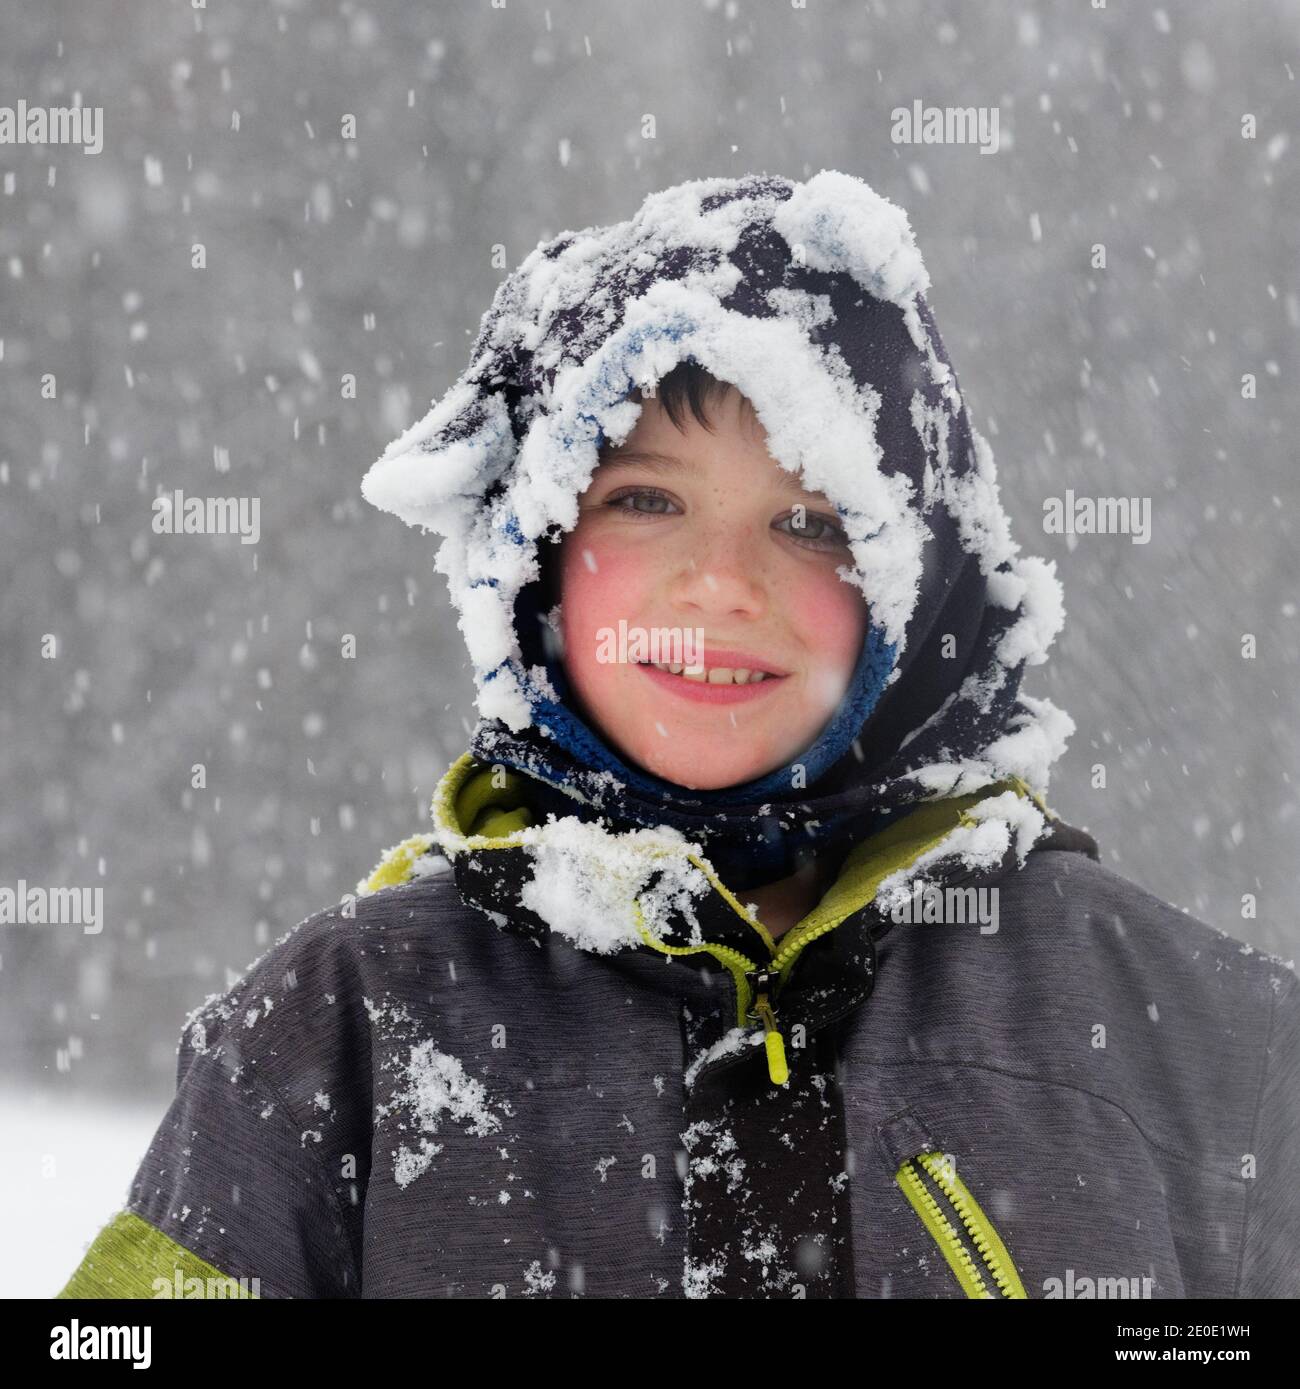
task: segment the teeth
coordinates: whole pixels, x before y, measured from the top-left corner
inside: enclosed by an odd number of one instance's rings
[[[700,683],[744,685],[750,683],[757,683],[770,677],[764,671],[753,671],[743,668],[712,668],[705,671],[690,672],[680,663],[651,662],[658,669]]]

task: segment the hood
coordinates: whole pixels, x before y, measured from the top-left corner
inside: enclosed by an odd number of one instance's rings
[[[670,828],[614,833],[572,817],[544,819],[535,779],[480,762],[468,751],[442,776],[433,803],[434,831],[414,836],[390,850],[356,890],[362,897],[452,867],[460,898],[485,913],[498,927],[540,940],[550,932],[595,955],[642,949],[722,966],[734,984],[733,1008],[724,1031],[700,1053],[686,1079],[744,1058],[749,1047],[765,1045],[772,1082],[785,1082],[784,1039],[799,1024],[809,1033],[866,998],[875,979],[876,944],[892,927],[891,913],[922,881],[934,887],[986,885],[1022,862],[1033,842],[1097,854],[1096,843],[1086,832],[1065,824],[1021,779],[915,808],[852,848],[815,909],[776,940],[720,877],[699,848]]]
[[[362,480],[371,503],[441,537],[435,565],[446,577],[473,666],[480,718],[470,747],[478,758],[524,773],[549,790],[554,814],[617,827],[670,828],[704,847],[740,886],[792,872],[803,849],[840,853],[913,803],[964,796],[1015,777],[1041,793],[1074,725],[1061,709],[1019,692],[1024,668],[1042,662],[1065,617],[1054,565],[1019,553],[1000,503],[992,450],[973,425],[925,296],[930,283],[904,212],[855,177],[825,170],[803,183],[775,176],[696,180],[650,195],[632,219],[543,241],[500,285],[461,377],[421,421],[391,444]],[[574,712],[540,598],[539,548],[573,529],[602,444],[623,442],[641,410],[629,397],[689,358],[736,387],[752,402],[775,460],[836,506],[854,561],[839,573],[863,593],[870,629],[852,688],[831,727],[803,756],[805,779],[783,768],[749,785],[692,792],[632,767]]]

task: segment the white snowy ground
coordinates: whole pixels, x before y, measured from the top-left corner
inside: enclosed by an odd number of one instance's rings
[[[45,1092],[0,1090],[0,1250],[0,1300],[19,1297],[50,1298],[65,1285],[97,1231],[124,1203],[132,1177],[164,1113],[165,1107],[133,1108],[55,1097]]]

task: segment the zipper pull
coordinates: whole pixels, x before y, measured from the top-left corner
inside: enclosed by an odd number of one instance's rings
[[[755,998],[746,1016],[752,1021],[762,1021],[765,1029],[765,1045],[770,1079],[777,1085],[784,1085],[789,1077],[783,1038],[776,1025],[776,1016],[769,999],[769,990],[779,977],[776,972],[764,967],[760,967],[747,973]]]
[[[789,1076],[782,1035],[776,1026],[775,1016],[766,993],[759,995],[756,1005],[756,1011],[763,1021],[765,1030],[765,1044],[770,1078],[775,1085],[784,1085]]]

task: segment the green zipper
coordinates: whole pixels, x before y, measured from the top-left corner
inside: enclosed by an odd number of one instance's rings
[[[666,954],[675,956],[706,952],[714,956],[731,973],[736,986],[738,1017],[736,1026],[745,1027],[749,1022],[761,1021],[765,1031],[765,1046],[770,1079],[778,1086],[787,1082],[789,1073],[783,1038],[776,1024],[776,1015],[771,1003],[771,995],[766,987],[756,993],[749,983],[750,976],[767,978],[769,973],[757,962],[731,947],[708,943],[696,946],[680,947],[666,945],[651,934],[645,924],[639,899],[633,899],[637,930],[647,945]],[[743,918],[760,930],[770,943],[770,935],[749,917]]]
[[[975,1198],[940,1152],[924,1152],[902,1162],[895,1179],[946,1259],[968,1298],[993,1299],[998,1297],[1028,1300],[1010,1254]],[[995,1292],[985,1280],[985,1274],[993,1282]],[[930,1178],[933,1185],[928,1184],[921,1173]]]

